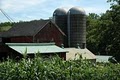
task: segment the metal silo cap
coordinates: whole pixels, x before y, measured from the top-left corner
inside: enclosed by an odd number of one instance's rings
[[[70,14],[81,14],[86,15],[86,13],[84,9],[80,7],[73,7],[69,10]]]

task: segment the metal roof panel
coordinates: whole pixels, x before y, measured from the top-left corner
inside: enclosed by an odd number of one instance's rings
[[[7,43],[6,43],[9,47],[22,54],[26,53],[24,52],[27,51],[27,54],[31,54],[39,52],[40,53],[56,53],[67,52],[67,51],[57,46],[52,43],[53,44],[44,44],[46,45],[42,44],[40,46],[40,43],[36,44],[38,43],[21,43],[23,44],[17,43],[19,44],[15,43],[11,43],[13,44]]]

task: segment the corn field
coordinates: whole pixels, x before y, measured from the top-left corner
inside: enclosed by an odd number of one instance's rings
[[[40,57],[36,57],[33,59],[26,58],[28,59],[23,58],[23,59],[17,62],[13,60],[8,59],[8,61],[1,62],[0,65],[0,80],[120,80],[120,64],[104,63],[95,63],[85,60],[80,59],[76,60],[72,60],[66,61],[63,60],[58,57],[54,57],[49,59],[44,59]]]

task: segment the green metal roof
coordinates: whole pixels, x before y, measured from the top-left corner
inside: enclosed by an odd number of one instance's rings
[[[100,55],[96,55],[96,62],[109,62],[109,58],[113,56]]]
[[[54,53],[67,52],[67,51],[55,45],[55,43],[7,43],[5,44],[9,46],[9,47],[22,54],[24,54],[27,49],[27,54],[38,53],[36,52],[43,53]]]

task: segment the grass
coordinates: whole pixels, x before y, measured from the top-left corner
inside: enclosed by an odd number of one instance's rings
[[[6,26],[4,27],[0,27],[0,31],[7,31],[12,27],[10,26]]]

